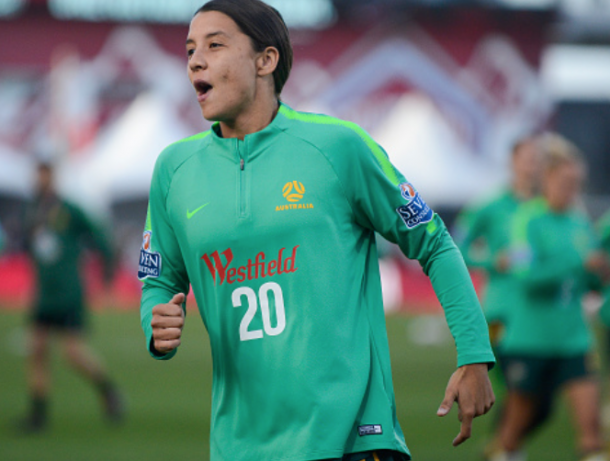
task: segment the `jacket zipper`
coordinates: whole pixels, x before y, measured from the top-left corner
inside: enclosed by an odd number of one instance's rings
[[[245,161],[243,157],[239,148],[239,140],[237,146],[238,153],[240,157],[240,171],[239,175],[240,179],[239,192],[239,216],[243,218],[246,214],[246,199],[245,169]]]

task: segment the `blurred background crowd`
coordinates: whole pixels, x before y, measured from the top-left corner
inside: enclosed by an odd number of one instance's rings
[[[361,124],[385,149],[394,163],[453,230],[461,209],[485,201],[511,181],[512,151],[517,141],[549,131],[559,133],[581,151],[588,172],[578,206],[597,221],[610,206],[610,0],[268,0],[284,17],[290,29],[296,60],[281,99],[294,109],[327,114]],[[91,306],[136,311],[141,290],[136,275],[151,175],[157,155],[170,143],[208,129],[186,75],[185,40],[188,22],[203,0],[0,0],[0,291],[0,311],[20,311],[31,305],[35,291],[35,273],[26,255],[25,205],[34,195],[39,163],[54,165],[54,183],[59,193],[109,232],[114,268],[108,287],[101,282],[106,262],[94,257],[87,258],[83,273]],[[430,285],[418,265],[406,260],[390,245],[380,241],[386,309],[414,314],[442,312]],[[446,333],[430,321],[410,330],[417,342],[427,344]],[[473,272],[476,287],[484,285],[484,276]]]

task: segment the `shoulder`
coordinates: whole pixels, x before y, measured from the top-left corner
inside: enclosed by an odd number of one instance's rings
[[[385,170],[392,171],[390,162],[386,153],[364,129],[355,123],[336,118],[328,115],[296,111],[283,104],[280,109],[280,114],[287,119],[284,130],[287,134],[301,139],[317,148],[332,161],[350,160],[373,161],[377,163]]]
[[[502,208],[503,208],[508,198],[509,194],[508,190],[503,189],[494,191],[489,195],[483,198],[480,198],[467,205],[464,211],[465,214],[471,216],[476,216],[480,219],[485,217],[489,217]]]
[[[380,148],[366,131],[357,124],[326,115],[296,111],[283,104],[280,109],[280,113],[290,122],[285,125],[285,132],[291,135],[305,140],[323,150],[335,148],[332,150],[338,152],[356,148],[366,151]]]
[[[570,216],[573,222],[580,226],[595,229],[595,227],[586,209],[580,207],[576,207],[570,212]]]
[[[516,214],[517,219],[525,220],[525,221],[542,218],[547,215],[549,210],[547,202],[542,198],[538,197],[524,202],[517,207]]]
[[[600,233],[604,236],[609,236],[610,238],[610,211],[607,211],[598,221],[596,226]]]
[[[167,174],[171,175],[190,158],[205,149],[211,130],[210,130],[182,139],[171,144],[163,150],[156,160],[155,169],[155,174]]]
[[[342,140],[350,140],[363,142],[365,137],[371,138],[366,131],[355,123],[339,119],[328,115],[297,111],[283,104],[280,107],[279,113],[287,119],[290,123],[286,125],[287,131],[291,134],[302,137],[313,137],[331,134],[337,136]]]
[[[86,225],[92,223],[92,214],[81,205],[71,198],[61,198],[59,201],[59,211],[55,218],[64,223],[72,222],[75,225]]]
[[[525,234],[530,229],[534,227],[548,215],[548,206],[546,202],[543,198],[535,198],[522,203],[517,208],[513,222],[513,228],[516,230],[517,234]]]
[[[86,215],[86,214],[82,206],[73,199],[75,198],[62,197],[58,197],[57,204],[62,213],[66,213],[80,217]]]

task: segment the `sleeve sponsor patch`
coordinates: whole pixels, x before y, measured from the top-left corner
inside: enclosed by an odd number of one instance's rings
[[[138,267],[138,279],[143,280],[149,277],[153,278],[157,278],[160,276],[162,260],[160,253],[150,251],[151,247],[152,231],[145,231],[143,235],[143,240]]]
[[[433,210],[426,204],[420,195],[410,183],[402,183],[399,187],[403,198],[408,201],[406,204],[399,207],[396,210],[399,215],[403,220],[408,229],[412,229],[418,226],[418,225],[430,222],[433,218],[434,214]]]

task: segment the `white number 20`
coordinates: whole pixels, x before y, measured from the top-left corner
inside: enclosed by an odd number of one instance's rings
[[[284,331],[286,325],[283,295],[281,288],[276,282],[269,282],[264,284],[260,287],[258,295],[260,302],[264,331],[268,336],[276,336],[280,334]],[[256,314],[258,305],[256,293],[250,287],[240,287],[233,291],[232,296],[232,302],[234,307],[242,307],[242,296],[246,296],[248,303],[248,309],[241,322],[240,327],[240,340],[245,341],[255,339],[259,339],[263,337],[263,330],[248,330],[249,326]],[[269,304],[269,292],[272,291],[275,299],[276,319],[277,324],[274,328],[271,323]]]

